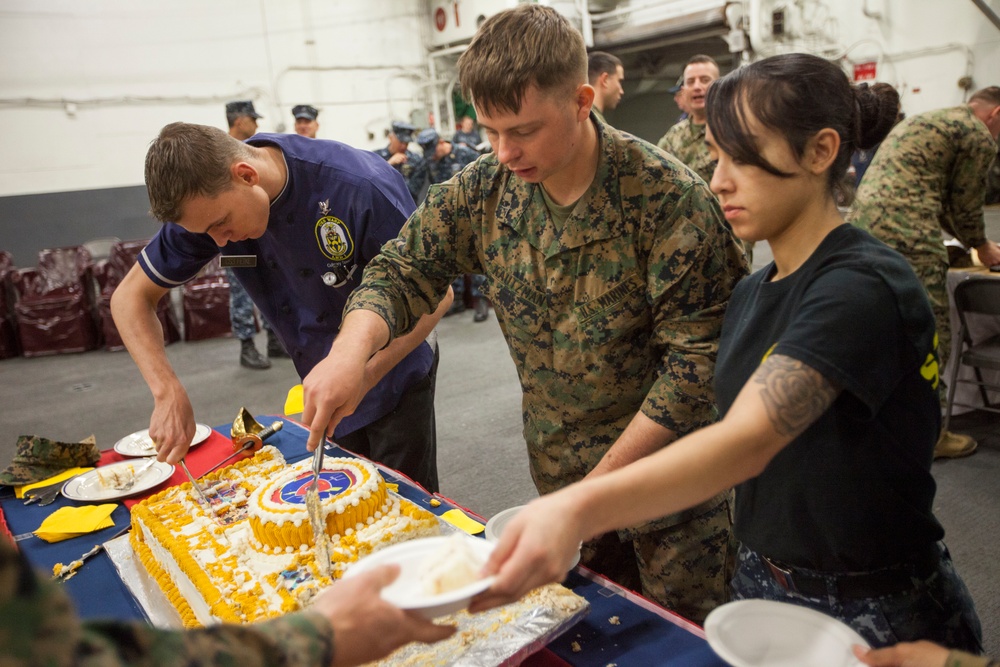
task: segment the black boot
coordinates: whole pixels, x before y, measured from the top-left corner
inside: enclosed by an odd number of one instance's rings
[[[446,317],[462,313],[465,309],[465,305],[459,295],[456,295],[452,304],[443,316]]]
[[[480,322],[485,321],[488,317],[488,305],[484,297],[478,297],[475,299],[474,310],[474,322]]]
[[[261,356],[254,344],[253,339],[242,339],[241,344],[240,365],[247,368],[261,370],[270,368],[271,364],[269,360]]]
[[[268,340],[267,347],[268,358],[288,358],[289,356],[281,342],[271,330],[268,330],[267,335]]]

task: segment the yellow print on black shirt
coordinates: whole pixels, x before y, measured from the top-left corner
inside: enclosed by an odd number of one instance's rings
[[[937,333],[935,332],[932,349],[928,354],[920,370],[922,377],[931,383],[933,389],[937,390],[939,383],[939,357],[937,353],[939,342]]]

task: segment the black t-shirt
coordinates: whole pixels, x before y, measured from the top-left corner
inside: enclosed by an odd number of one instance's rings
[[[869,570],[901,561],[943,537],[943,530],[931,511],[936,485],[929,471],[940,425],[934,319],[923,288],[903,258],[863,231],[846,224],[833,230],[797,272],[772,283],[773,264],[742,281],[732,295],[724,322],[715,375],[716,398],[724,414],[767,354],[783,354],[807,364],[843,390],[829,410],[774,458],[760,475],[737,486],[735,534],[744,544],[770,558],[790,565],[834,572]]]

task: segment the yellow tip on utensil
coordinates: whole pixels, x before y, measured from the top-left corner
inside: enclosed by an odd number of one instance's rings
[[[288,392],[284,406],[284,414],[287,416],[302,413],[304,409],[303,385],[299,384],[292,387]]]

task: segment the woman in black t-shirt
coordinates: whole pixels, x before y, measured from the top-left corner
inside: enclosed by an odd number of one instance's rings
[[[934,319],[922,288],[903,258],[860,230],[845,224],[834,201],[853,151],[879,143],[893,125],[898,103],[872,89],[854,89],[838,66],[815,56],[787,53],[733,71],[709,88],[707,141],[718,163],[711,185],[736,236],[746,241],[768,240],[775,262],[740,283],[728,305],[714,378],[722,421],[683,437],[640,462],[587,480],[535,501],[508,525],[487,569],[499,571],[497,583],[472,606],[480,609],[509,600],[544,582],[559,580],[582,539],[689,508],[734,485],[737,493],[734,530],[741,543],[731,588],[734,598],[766,598],[811,607],[846,622],[875,647],[913,639],[930,639],[974,652],[981,650],[981,629],[969,593],[953,567],[932,509],[935,486],[929,470],[940,425]],[[652,429],[652,420],[640,412],[623,435],[641,442]]]

